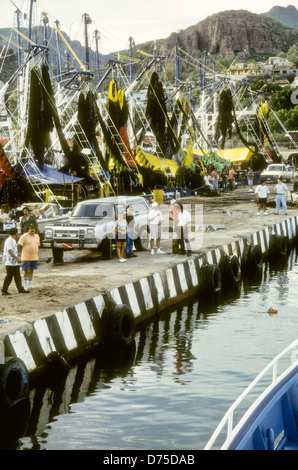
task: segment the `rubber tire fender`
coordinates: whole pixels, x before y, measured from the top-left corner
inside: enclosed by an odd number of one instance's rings
[[[225,274],[228,278],[228,279],[234,283],[236,283],[240,281],[241,277],[241,269],[239,261],[237,256],[233,255],[227,259],[226,264],[226,269]]]
[[[263,255],[261,249],[259,245],[251,245],[249,249],[249,256],[248,254],[249,260],[249,266],[257,270],[261,270],[263,265]]]
[[[219,264],[219,265],[221,271],[222,283],[231,283],[231,282],[235,284],[241,280],[241,269],[239,261],[237,256],[233,255],[229,256],[225,254],[221,257]]]
[[[5,404],[11,407],[28,396],[29,392],[29,378],[27,369],[23,361],[18,358],[12,357],[8,357],[5,362],[0,369],[0,403]]]
[[[109,317],[108,327],[106,333],[106,337],[110,340],[119,342],[123,344],[128,344],[134,339],[135,333],[135,318],[131,309],[127,305],[123,304],[117,304],[111,311]]]
[[[221,288],[221,273],[219,267],[215,264],[206,264],[201,267],[199,274],[199,286],[201,291],[205,293],[215,293],[220,292]]]

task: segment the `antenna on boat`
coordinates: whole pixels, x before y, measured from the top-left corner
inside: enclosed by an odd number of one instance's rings
[[[17,30],[20,31],[20,17],[21,11],[15,4],[12,0],[10,0],[13,5],[14,5],[16,9],[17,23]],[[20,68],[20,66],[22,61],[21,52],[21,38],[19,34],[18,37],[18,47],[19,45],[18,52],[18,64]]]
[[[32,24],[33,8],[33,3],[36,3],[36,0],[30,0],[29,18],[29,25],[28,36],[30,40],[32,39],[31,34],[32,36]]]
[[[87,69],[88,71],[89,69],[89,48],[88,41],[87,26],[92,23],[92,21],[90,17],[86,12],[82,17],[84,22],[85,28],[85,61]]]
[[[99,42],[101,38],[101,35],[99,31],[97,30],[95,30],[93,34],[94,37],[96,42],[96,62],[97,66],[98,80],[100,77],[100,65],[101,61],[99,51]]]

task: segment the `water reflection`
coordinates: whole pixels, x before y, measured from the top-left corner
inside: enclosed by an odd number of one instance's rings
[[[226,306],[238,305],[240,298],[242,303],[251,295],[257,295],[256,306],[270,305],[279,299],[279,305],[295,303],[295,296],[290,297],[289,284],[292,273],[296,268],[296,250],[292,250],[279,264],[274,260],[268,260],[261,271],[249,276],[243,276],[242,281],[231,289],[207,299],[201,299],[178,308],[174,311],[165,313],[145,325],[128,348],[118,351],[98,349],[90,356],[72,365],[71,369],[58,377],[48,376],[30,391],[29,400],[1,416],[0,449],[36,449],[47,448],[47,442],[52,433],[51,424],[55,422],[58,416],[74,413],[72,405],[84,402],[88,396],[104,401],[113,389],[113,382],[116,378],[123,388],[135,393],[140,375],[144,366],[151,372],[152,387],[158,388],[162,380],[166,378],[168,388],[164,393],[170,395],[171,388],[180,386],[186,401],[189,393],[189,407],[194,406],[194,388],[208,389],[209,374],[202,373],[199,379],[197,368],[203,357],[198,340],[204,331],[215,327],[222,314],[229,318]],[[232,373],[229,369],[229,364],[222,364],[222,374],[228,374],[232,383]],[[201,398],[205,411],[217,421],[213,408],[208,411],[206,403]],[[214,352],[220,357],[224,343]],[[125,415],[126,404],[120,409]],[[242,378],[246,379],[246,375],[241,372]],[[214,349],[218,339],[215,336]],[[87,420],[82,426],[89,426]],[[210,393],[215,393],[211,386]],[[241,379],[240,373],[236,381]],[[220,390],[221,384],[216,382]],[[140,410],[144,406],[141,401]],[[93,412],[103,412],[97,409]],[[143,419],[140,413],[139,420]],[[157,398],[161,400],[160,393]]]

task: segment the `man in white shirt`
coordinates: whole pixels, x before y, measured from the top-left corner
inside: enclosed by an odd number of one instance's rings
[[[18,249],[16,241],[17,236],[18,232],[16,228],[12,228],[9,233],[10,233],[10,237],[7,238],[4,245],[3,256],[3,263],[6,268],[6,276],[3,283],[2,291],[2,295],[11,295],[8,290],[13,278],[14,280],[19,293],[30,293],[23,288],[21,279],[20,270],[20,266],[21,260],[18,253]]]
[[[181,227],[181,238],[182,252],[186,253],[185,252],[185,247],[187,256],[190,256],[192,253],[190,244],[189,239],[189,227],[191,223],[191,216],[189,212],[184,208],[182,204],[180,206],[180,211],[178,217],[178,226]]]
[[[257,214],[259,217],[261,208],[263,208],[264,214],[264,215],[268,215],[268,213],[266,209],[267,201],[268,196],[270,192],[268,186],[264,183],[266,183],[266,180],[261,180],[261,184],[257,186],[255,193],[256,193],[258,201],[258,210]]]
[[[163,220],[163,217],[161,212],[158,208],[158,203],[154,202],[153,202],[151,206],[152,208],[149,213],[150,233],[151,255],[154,255],[154,242],[156,239],[157,254],[161,254],[164,253],[160,248],[161,228],[161,224]]]
[[[285,215],[287,215],[287,201],[288,189],[286,184],[282,182],[282,178],[280,176],[277,180],[277,184],[274,189],[275,189],[276,195],[276,215],[280,214],[279,213],[280,207],[281,205]]]

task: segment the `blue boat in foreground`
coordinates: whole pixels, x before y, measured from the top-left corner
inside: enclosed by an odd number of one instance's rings
[[[298,340],[296,340],[270,362],[233,404],[226,413],[203,450],[219,449],[224,450],[298,450]],[[234,427],[235,416],[243,406],[244,402],[248,400],[248,395],[260,387],[260,381],[271,372],[273,380],[248,409],[239,419]],[[286,370],[278,374],[277,368],[282,362],[286,362]],[[215,444],[221,439],[224,432],[226,433],[225,440],[222,445]],[[288,361],[290,357],[290,367]]]

